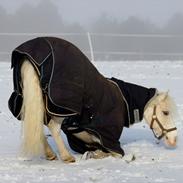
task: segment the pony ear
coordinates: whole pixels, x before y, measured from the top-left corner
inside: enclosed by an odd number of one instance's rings
[[[162,101],[166,100],[169,94],[168,93],[169,91],[165,92],[160,92],[158,93],[156,102],[158,103]]]
[[[169,95],[169,91],[168,89],[165,93],[163,101],[164,100],[166,100]]]
[[[167,92],[163,92],[166,94],[167,97],[169,93],[169,90],[165,91]]]
[[[169,91],[165,92],[158,92],[155,98],[151,101],[150,105],[156,105],[163,101],[165,101],[169,96]]]

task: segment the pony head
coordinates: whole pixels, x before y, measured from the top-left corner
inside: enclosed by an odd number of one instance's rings
[[[158,93],[149,103],[145,109],[144,113],[144,117],[146,121],[149,125],[153,132],[155,137],[160,140],[161,139],[163,139],[164,143],[169,147],[176,147],[177,141],[177,129],[175,125],[176,111],[176,106],[172,99],[169,95],[168,92],[161,92],[163,93]]]

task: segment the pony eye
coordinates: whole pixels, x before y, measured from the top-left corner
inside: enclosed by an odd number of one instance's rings
[[[169,111],[162,111],[164,115],[168,116],[169,115]]]

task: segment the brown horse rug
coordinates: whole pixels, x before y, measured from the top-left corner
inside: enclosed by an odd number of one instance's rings
[[[20,112],[23,100],[22,95],[20,70],[23,59],[27,57],[34,67],[40,79],[40,85],[42,89],[45,102],[45,106],[47,114],[45,118],[45,124],[49,123],[50,116],[56,115],[54,116],[66,117],[62,126],[63,131],[66,133],[71,148],[78,152],[83,153],[88,150],[94,150],[100,148],[106,151],[113,151],[124,155],[124,152],[120,146],[119,139],[124,126],[128,127],[135,122],[142,120],[144,109],[149,100],[155,95],[156,89],[150,89],[125,82],[114,78],[110,79],[107,79],[102,75],[98,71],[85,55],[75,46],[71,43],[62,39],[51,37],[40,37],[35,39],[27,41],[16,48],[12,53],[12,62],[13,74],[14,90],[9,100],[9,107],[14,116],[20,119]],[[100,138],[101,143],[100,147],[95,144],[90,145],[83,142],[71,134],[83,131],[84,130]]]

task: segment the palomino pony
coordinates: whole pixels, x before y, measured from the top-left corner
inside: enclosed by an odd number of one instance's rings
[[[43,89],[41,81],[42,77],[38,66],[33,62],[34,58],[28,54],[19,51],[18,54],[23,53],[23,57],[17,61],[21,62],[18,74],[20,75],[19,82],[20,82],[21,90],[15,98],[17,103],[18,97],[21,94],[23,101],[21,105],[21,110],[18,116],[22,120],[23,130],[23,135],[22,150],[23,154],[28,156],[43,155],[43,153],[48,160],[54,160],[58,158],[48,143],[44,133],[44,124],[48,127],[57,146],[61,159],[65,162],[74,162],[75,158],[66,147],[64,142],[60,134],[61,127],[64,121],[69,115],[70,119],[74,116],[82,116],[82,113],[73,110],[72,114],[62,115],[55,114],[48,109],[47,100],[48,100],[46,96],[50,97],[49,92],[45,93],[45,88]],[[101,88],[106,87],[106,92],[110,91],[106,100],[103,100],[105,93],[102,94],[102,101],[92,108],[94,112],[90,116],[84,115],[84,121],[88,120],[93,124],[97,124],[100,129],[98,132],[97,129],[84,125],[81,130],[75,129],[76,126],[67,124],[69,131],[64,131],[68,136],[71,135],[72,139],[76,138],[81,142],[86,143],[84,151],[77,150],[83,154],[88,146],[88,150],[93,152],[93,158],[99,159],[107,156],[122,157],[124,154],[120,148],[118,142],[120,136],[123,130],[117,131],[119,134],[117,137],[113,135],[112,131],[116,131],[119,128],[123,128],[125,125],[123,121],[126,120],[121,114],[127,113],[129,106],[124,110],[125,106],[125,100],[124,96],[115,82],[107,79],[102,76],[95,70],[94,71],[98,77],[99,74],[100,79],[98,79],[106,84]],[[146,103],[142,110],[142,116],[140,122],[144,118],[157,139],[162,139],[167,146],[175,147],[177,142],[177,131],[174,119],[175,109],[175,104],[167,92],[156,92]],[[102,111],[109,104],[105,102],[110,100],[110,94],[112,99],[112,108]],[[117,124],[117,129],[114,124],[110,122],[114,118],[118,121],[118,117],[121,124]],[[73,141],[71,148],[77,151],[75,147],[77,141]],[[103,136],[107,136],[107,138],[112,145],[108,145]],[[105,129],[105,125],[108,125],[108,116],[110,120],[109,129]],[[93,68],[89,68],[88,75],[84,77],[90,77],[91,71]],[[97,133],[104,128],[106,133]],[[92,95],[87,96],[88,101],[91,101]],[[122,113],[112,113],[119,109]],[[113,95],[113,90],[117,93],[117,97]],[[99,117],[102,113],[102,118],[95,118],[95,115]],[[100,113],[94,110],[93,108],[100,110]],[[102,123],[101,119],[105,120],[106,123]],[[139,100],[144,100],[142,95]],[[49,121],[45,124],[45,118]],[[85,110],[91,109],[87,106]],[[135,114],[139,119],[139,114]],[[98,106],[102,106],[102,108],[97,108]],[[104,106],[101,104],[105,101]],[[124,103],[119,105],[118,102]],[[95,79],[95,83],[97,83],[97,79]],[[112,114],[112,118],[108,114]],[[40,63],[45,63],[45,60]],[[79,123],[82,123],[79,118]],[[52,78],[54,77],[52,71]],[[70,134],[69,130],[73,132]],[[91,66],[90,62],[88,66]],[[90,84],[92,86],[92,80]],[[112,90],[109,90],[111,86]],[[117,102],[113,102],[117,99]],[[12,111],[11,105],[10,110]],[[90,121],[94,120],[94,122]]]

